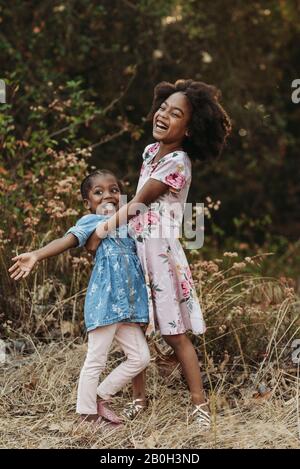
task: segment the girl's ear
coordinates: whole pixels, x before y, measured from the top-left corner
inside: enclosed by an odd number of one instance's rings
[[[84,205],[86,209],[90,209],[90,201],[88,199],[84,199]]]
[[[189,129],[186,129],[185,134],[186,137],[190,137],[190,133]]]

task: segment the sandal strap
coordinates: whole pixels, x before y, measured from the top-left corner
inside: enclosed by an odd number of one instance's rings
[[[192,413],[192,415],[198,414],[202,419],[206,421],[210,421],[210,417],[209,413],[200,408],[196,408]]]
[[[199,421],[204,425],[209,426],[211,422],[211,420],[210,413],[202,408],[203,407],[208,405],[208,402],[205,402],[205,403],[197,405],[196,404],[193,413],[192,411],[192,416],[194,416],[196,414]]]
[[[145,403],[145,399],[139,398],[135,399],[132,402],[128,403],[123,412],[126,416],[128,418],[134,418],[139,412],[140,411],[146,407]]]
[[[132,406],[133,405],[136,407],[145,407],[146,403],[145,404],[145,399],[140,398],[136,398],[138,399],[134,399],[132,402]],[[139,403],[140,401],[140,405]]]

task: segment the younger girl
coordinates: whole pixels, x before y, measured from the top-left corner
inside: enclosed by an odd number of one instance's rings
[[[80,375],[78,390],[77,410],[84,420],[97,421],[99,415],[115,423],[120,423],[121,419],[108,407],[109,398],[149,365],[150,356],[146,340],[139,324],[147,324],[149,319],[147,291],[141,266],[137,256],[135,242],[127,233],[127,226],[122,226],[115,234],[108,237],[102,242],[96,253],[94,266],[87,291],[84,310],[86,327],[88,332],[88,350],[86,359]],[[74,227],[70,228],[64,237],[53,241],[44,247],[35,251],[21,254],[13,258],[14,264],[9,270],[12,278],[16,280],[27,277],[37,262],[60,253],[76,246],[83,246],[98,224],[109,218],[120,206],[120,188],[116,178],[110,171],[95,171],[84,179],[81,185],[81,193],[86,207],[90,210],[91,214],[83,216]],[[128,358],[116,368],[98,385],[99,375],[105,368],[108,352],[114,338],[119,343]],[[97,404],[97,394],[100,398]]]
[[[207,429],[210,425],[209,407],[204,395],[197,355],[191,342],[186,334],[187,329],[197,334],[205,332],[205,326],[187,260],[179,240],[164,234],[170,225],[170,214],[177,210],[177,219],[182,216],[191,181],[191,159],[202,159],[219,156],[231,128],[230,121],[226,113],[219,103],[219,93],[215,87],[191,80],[179,80],[174,84],[163,82],[156,86],[150,116],[153,120],[153,133],[156,143],[146,146],[143,155],[143,161],[136,196],[106,222],[100,225],[87,244],[88,250],[95,250],[100,239],[104,239],[111,230],[130,219],[132,227],[136,234],[138,254],[143,266],[147,284],[150,289],[150,320],[149,331],[159,330],[165,340],[174,350],[184,373],[190,390],[193,407],[190,417],[198,423],[200,429]],[[143,398],[133,402],[132,417],[145,405],[143,386],[143,375],[134,379],[135,385],[134,395],[140,394]],[[148,211],[133,219],[138,212],[141,203],[148,207]]]

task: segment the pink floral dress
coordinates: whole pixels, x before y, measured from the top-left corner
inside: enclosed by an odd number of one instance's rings
[[[183,333],[187,330],[192,330],[196,334],[205,332],[205,325],[188,263],[179,239],[174,234],[179,232],[182,221],[183,212],[191,181],[191,163],[187,154],[183,151],[176,151],[165,156],[156,163],[151,163],[159,149],[159,142],[146,147],[143,154],[143,160],[137,191],[151,178],[161,181],[169,186],[169,191],[159,198],[156,202],[151,204],[146,212],[132,219],[129,223],[131,235],[135,237],[137,246],[137,252],[141,262],[145,276],[148,291],[150,320],[147,334],[158,331],[163,335],[173,335]]]

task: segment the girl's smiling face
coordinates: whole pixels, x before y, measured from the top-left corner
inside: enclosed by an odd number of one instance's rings
[[[175,92],[168,97],[160,106],[156,113],[154,114],[153,123],[153,136],[157,141],[161,141],[165,144],[176,144],[180,145],[186,136],[188,136],[188,125],[190,121],[192,113],[192,107],[186,96],[181,92]]]
[[[111,215],[116,212],[119,208],[120,202],[120,195],[121,195],[117,180],[112,175],[106,174],[108,175],[98,175],[93,177],[92,182],[91,188],[88,194],[88,198],[85,201],[86,206],[93,213],[105,215]]]

